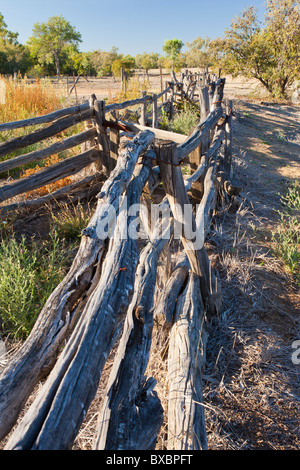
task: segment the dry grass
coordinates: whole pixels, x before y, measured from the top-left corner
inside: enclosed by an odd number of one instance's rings
[[[1,78],[5,83],[5,104],[0,105],[0,122],[7,122],[25,119],[50,113],[61,106],[61,98],[56,89],[52,86],[50,82],[42,81],[38,79],[32,84],[28,84],[26,77],[22,79],[20,77],[16,80],[9,78]]]

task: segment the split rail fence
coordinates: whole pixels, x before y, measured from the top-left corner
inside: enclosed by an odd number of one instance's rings
[[[88,103],[56,111],[46,116],[0,125],[0,131],[45,123],[51,124],[26,136],[15,138],[0,145],[0,157],[56,134],[79,122],[86,121],[85,130],[45,148],[0,162],[0,173],[81,144],[85,150],[78,155],[63,160],[28,177],[2,186],[0,192],[1,202],[64,177],[77,174],[85,167],[96,169],[104,181],[97,197],[97,205],[88,225],[83,231],[80,245],[70,270],[45,303],[28,339],[8,360],[0,376],[0,440],[10,433],[5,449],[71,449],[97,390],[108,356],[117,344],[117,349],[99,417],[94,449],[133,450],[154,449],[159,431],[164,420],[168,423],[168,449],[207,449],[207,441],[202,393],[202,372],[205,365],[205,352],[210,318],[222,310],[222,297],[218,273],[211,265],[204,243],[212,222],[213,213],[220,198],[230,199],[237,189],[231,184],[232,132],[232,102],[223,103],[224,78],[209,80],[207,74],[186,74],[166,84],[166,89],[158,95],[142,94],[140,99],[107,105],[93,95]],[[170,208],[172,215],[166,222],[160,217],[153,224],[143,221],[149,239],[141,249],[135,238],[117,236],[129,228],[132,217],[125,217],[120,207],[126,196],[128,206],[139,203],[162,183],[165,194],[158,208]],[[154,318],[158,318],[169,333],[168,383],[169,395],[167,417],[155,389],[155,379],[145,375],[149,359]],[[201,120],[189,137],[157,128],[161,106],[172,117],[177,100],[200,104]],[[174,233],[175,225],[192,228],[193,238],[189,238],[183,229],[181,240],[184,249],[159,295],[159,299],[155,300],[158,265],[163,253],[169,249],[170,239],[165,233]],[[74,186],[91,182],[97,175],[91,174],[63,189],[38,199],[10,204],[6,208],[39,204],[71,191]],[[120,121],[117,112],[137,104],[141,108],[139,123]],[[16,425],[19,415],[37,383],[43,379],[43,385],[22,419]],[[114,209],[117,216],[114,227],[108,216],[109,207]],[[106,229],[114,230],[114,238],[98,237]],[[181,164],[189,164],[190,171],[187,177],[183,176]],[[146,110],[152,102],[151,116]]]

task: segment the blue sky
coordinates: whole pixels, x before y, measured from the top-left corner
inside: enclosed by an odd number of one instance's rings
[[[184,43],[191,42],[198,36],[214,38],[222,35],[225,29],[230,26],[232,19],[246,8],[253,5],[258,9],[261,18],[263,18],[265,0],[152,0],[148,1],[140,0],[14,0],[0,0],[0,10],[8,27],[11,31],[19,33],[19,42],[25,44],[32,31],[34,23],[47,21],[49,17],[62,14],[82,35],[81,51],[90,51],[99,49],[108,51],[114,46],[118,48],[120,53],[134,55],[145,52],[156,52],[162,54],[162,47],[165,40],[176,38],[181,39]]]

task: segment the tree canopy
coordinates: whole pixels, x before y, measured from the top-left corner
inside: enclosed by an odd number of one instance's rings
[[[234,19],[230,29],[226,29],[224,38],[212,41],[211,49],[215,54],[215,58],[225,71],[235,76],[241,74],[258,79],[274,97],[285,97],[286,89],[299,75],[300,71],[300,13],[299,8],[300,0],[267,0],[267,4],[264,25],[259,22],[256,9],[252,7],[243,11],[242,15]]]
[[[81,42],[81,35],[62,15],[49,18],[48,23],[36,23],[33,30],[33,34],[28,41],[28,45],[33,56],[37,58],[40,63],[54,63],[56,67],[57,75],[60,76],[61,61],[63,60],[64,54],[68,48],[72,48],[74,52],[77,51],[78,42]]]
[[[165,40],[163,47],[163,50],[167,56],[171,59],[172,63],[172,68],[174,68],[178,59],[180,53],[184,45],[184,43],[180,40],[175,38],[173,39]]]

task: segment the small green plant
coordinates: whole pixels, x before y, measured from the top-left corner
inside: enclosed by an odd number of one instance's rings
[[[294,181],[289,187],[285,195],[281,196],[281,200],[285,207],[284,212],[279,211],[280,218],[280,222],[278,226],[277,231],[272,233],[272,241],[274,248],[274,253],[283,260],[286,266],[294,277],[297,283],[300,285],[300,222],[299,218],[300,202],[300,186],[298,181]]]
[[[164,107],[161,108],[162,114],[162,116],[160,124],[161,129],[166,130],[168,129],[169,119],[168,121],[167,113],[164,108]]]
[[[170,122],[168,128],[169,130],[174,132],[183,134],[188,135],[191,130],[196,127],[199,123],[199,112],[192,108],[187,107],[186,109],[174,116],[174,117]]]
[[[38,314],[49,296],[64,276],[70,260],[68,255],[70,248],[66,247],[58,237],[57,232],[52,232],[49,240],[41,246],[34,240],[27,242],[23,236],[19,242],[15,237],[2,238],[0,245],[0,320],[2,332],[23,339],[27,337],[33,326]]]
[[[52,227],[58,234],[59,238],[64,239],[67,241],[78,241],[81,236],[81,232],[87,225],[91,215],[91,210],[89,206],[86,211],[81,203],[76,204],[70,204],[64,203],[60,205],[60,210],[58,214],[51,213],[52,221]]]
[[[296,210],[300,210],[300,184],[298,180],[295,180],[289,187],[285,196],[281,196],[281,198],[282,202],[286,204],[288,210],[289,209]]]

